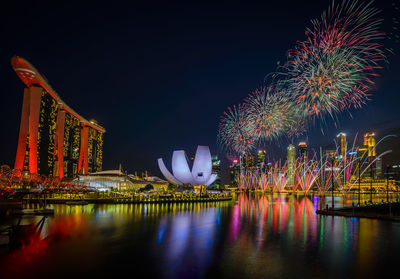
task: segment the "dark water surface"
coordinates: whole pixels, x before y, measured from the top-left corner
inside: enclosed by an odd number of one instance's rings
[[[3,247],[0,251],[0,278],[116,278],[120,277],[129,278],[272,278],[374,278],[391,271],[398,273],[400,266],[400,223],[365,219],[317,216],[314,211],[328,201],[318,197],[301,197],[240,194],[233,202],[156,205],[92,205],[80,206],[52,205],[56,215],[45,219],[39,237],[29,236],[20,247],[11,250]],[[39,224],[41,217],[22,218],[22,224]]]

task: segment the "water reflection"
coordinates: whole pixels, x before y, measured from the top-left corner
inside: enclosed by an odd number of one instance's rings
[[[201,275],[206,270],[210,263],[210,255],[213,249],[217,231],[219,227],[220,208],[208,208],[196,214],[185,212],[178,213],[172,218],[166,216],[162,218],[158,229],[157,250],[163,251],[160,257],[161,264],[160,268],[165,271],[167,276],[175,277],[181,277],[189,274],[194,275],[194,274]],[[160,235],[164,236],[160,240]]]
[[[331,202],[330,198],[279,195],[239,194],[233,202],[213,203],[199,203],[131,205],[96,205],[76,206],[54,205],[55,215],[46,219],[39,230],[37,226],[41,219],[37,217],[24,218],[21,223],[31,228],[30,232],[19,247],[10,251],[1,250],[0,273],[14,277],[68,277],[89,272],[92,276],[107,277],[126,270],[145,270],[146,277],[197,278],[216,276],[225,278],[252,277],[298,277],[325,278],[375,276],[384,268],[388,270],[395,269],[395,260],[400,247],[400,224],[367,219],[347,218],[315,215],[315,210]],[[345,197],[337,197],[338,204],[348,204],[352,200]]]
[[[389,264],[394,262],[395,252],[400,246],[399,238],[391,238],[390,245],[385,241],[386,234],[400,236],[400,224],[366,219],[320,216],[316,215],[315,210],[324,206],[330,200],[323,197],[310,197],[251,195],[241,194],[238,198],[238,202],[233,207],[230,222],[229,245],[223,254],[222,259],[226,258],[226,264],[230,266],[228,275],[244,277],[250,274],[289,277],[305,276],[320,277],[367,276],[379,271],[384,267],[395,268]],[[344,204],[350,203],[346,200]]]

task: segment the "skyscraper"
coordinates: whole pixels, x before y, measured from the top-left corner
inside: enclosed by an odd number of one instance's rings
[[[217,175],[217,179],[209,186],[212,186],[217,187],[217,188],[221,186],[221,161],[218,157],[218,155],[212,155],[212,173]]]
[[[340,163],[339,167],[343,170],[346,168],[347,156],[347,147],[346,134],[342,132],[338,134],[336,138],[337,152],[338,159]],[[343,185],[347,184],[346,183],[346,171],[340,171],[339,174],[340,178],[343,182]]]
[[[102,170],[103,136],[105,129],[93,120],[89,121],[78,114],[63,101],[55,90],[50,86],[45,78],[25,59],[18,57],[12,57],[11,63],[14,70],[27,87],[24,93],[16,158],[14,167],[23,170],[27,170],[31,173],[35,173],[58,177],[74,177],[79,173],[85,174]]]
[[[244,169],[249,169],[247,170],[254,169],[256,165],[255,155],[254,154],[250,154],[246,153],[243,157],[243,162],[242,160],[243,165],[242,165]]]
[[[287,153],[288,169],[288,178],[289,176],[288,184],[291,186],[295,185],[294,184],[294,172],[296,156],[296,147],[291,144],[290,144],[287,149]]]
[[[375,164],[371,162],[373,162],[375,155],[376,157],[375,143],[376,145],[375,138],[375,133],[374,132],[370,133],[365,133],[364,136],[364,145],[367,150],[368,162],[372,164],[370,168],[370,171],[368,171],[369,175],[369,177],[373,178],[374,176],[374,172]]]
[[[233,159],[229,167],[230,173],[230,186],[233,187],[238,187],[239,181],[240,168],[239,159]]]
[[[301,160],[306,160],[307,158],[307,146],[306,142],[300,142],[298,145],[299,152],[299,156]]]
[[[346,158],[347,151],[347,147],[346,134],[341,132],[341,133],[338,134],[336,139],[337,143],[338,150],[341,157],[342,158]]]
[[[368,147],[367,148],[367,151],[368,157],[374,157],[376,156],[375,143],[375,133],[373,132],[371,133],[365,133],[364,136],[364,146]]]
[[[262,149],[261,148],[258,152],[257,157],[257,166],[260,170],[261,169],[265,166],[266,162],[266,151]]]

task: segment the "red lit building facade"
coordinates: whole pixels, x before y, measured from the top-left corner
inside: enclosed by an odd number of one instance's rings
[[[47,176],[72,178],[78,174],[87,174],[93,172],[101,171],[102,167],[103,147],[103,136],[105,129],[94,121],[88,121],[66,105],[41,74],[27,61],[20,57],[12,57],[11,62],[12,66],[19,77],[27,87],[24,92],[19,135],[16,158],[14,167],[23,170],[27,170],[31,173],[43,174]]]

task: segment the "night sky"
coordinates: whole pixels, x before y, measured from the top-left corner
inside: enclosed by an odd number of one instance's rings
[[[210,146],[212,153],[221,153],[216,143],[219,116],[230,106],[240,103],[250,92],[263,83],[264,77],[275,69],[278,61],[284,62],[286,51],[294,46],[297,40],[303,40],[305,27],[310,25],[310,20],[320,16],[321,12],[329,6],[331,0],[305,1],[287,1],[236,2],[230,1],[217,3],[197,2],[175,3],[171,2],[153,3],[145,7],[133,3],[123,4],[115,1],[86,3],[86,1],[61,3],[57,1],[39,2],[10,1],[0,12],[1,43],[0,62],[0,73],[2,79],[0,157],[0,163],[13,165],[16,151],[24,84],[19,79],[11,67],[10,58],[16,54],[31,62],[45,77],[66,103],[87,119],[93,118],[106,128],[103,169],[117,169],[120,163],[128,172],[149,170],[153,174],[161,176],[155,159],[162,156],[169,163],[174,149],[185,149],[189,154],[194,152],[198,144]],[[400,85],[399,81],[400,65],[399,55],[389,55],[389,63],[378,80],[370,102],[361,109],[341,114],[338,128],[329,118],[323,125],[318,120],[307,134],[293,141],[296,145],[300,140],[307,140],[312,147],[334,143],[333,139],[338,132],[345,131],[351,139],[357,133],[375,130],[378,139],[385,134],[398,131],[400,118]],[[399,17],[400,11],[391,7],[393,1],[380,1],[374,5],[382,8],[386,33],[393,31],[392,17]],[[266,146],[271,160],[278,158],[290,141],[286,140]],[[393,40],[385,40],[385,46],[394,48],[399,54],[399,45]],[[387,148],[395,148],[396,141],[390,140]],[[324,135],[320,132],[324,125]]]

